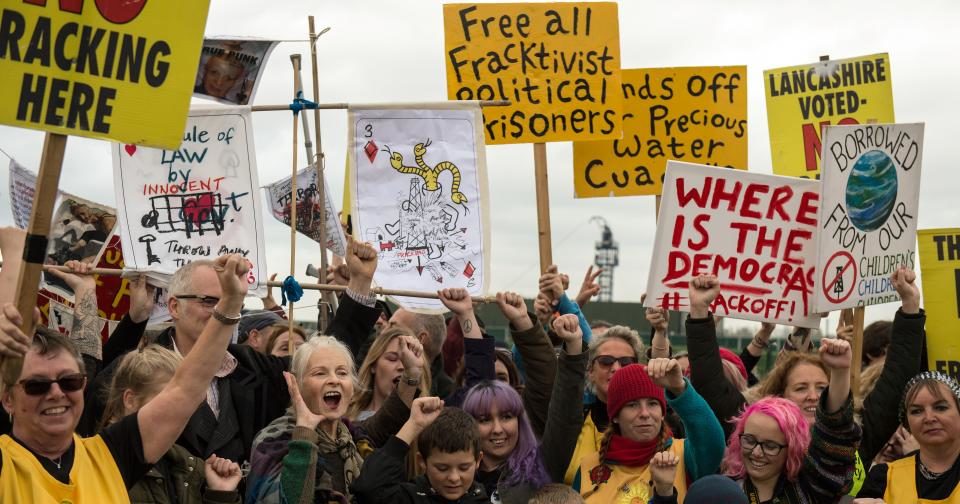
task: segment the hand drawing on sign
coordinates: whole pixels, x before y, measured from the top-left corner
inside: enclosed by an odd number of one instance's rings
[[[460,275],[468,278],[468,287],[473,285],[475,268],[471,262],[464,259],[467,252],[467,243],[464,236],[468,228],[457,225],[462,217],[468,214],[466,197],[460,190],[461,175],[458,167],[452,162],[442,161],[432,167],[423,160],[431,143],[427,140],[414,146],[413,153],[417,166],[405,166],[402,153],[390,150],[389,145],[382,150],[390,154],[390,166],[399,173],[416,175],[410,178],[407,194],[398,197],[397,207],[398,215],[397,220],[366,231],[365,238],[377,244],[381,257],[392,270],[401,271],[415,268],[420,276],[424,277],[424,271],[438,284],[443,284],[445,278],[452,279]],[[449,171],[452,177],[449,193],[445,193],[439,179],[443,171]]]

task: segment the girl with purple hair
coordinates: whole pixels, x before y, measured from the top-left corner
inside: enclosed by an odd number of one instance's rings
[[[492,501],[507,503],[526,503],[539,488],[550,482],[562,482],[564,472],[573,452],[580,429],[584,381],[587,354],[582,352],[582,334],[577,316],[568,314],[554,319],[553,328],[565,344],[558,358],[558,369],[549,404],[548,417],[542,440],[538,443],[520,395],[507,383],[496,381],[485,381],[471,387],[461,407],[478,421],[481,438],[482,457],[476,480],[483,484]]]
[[[854,422],[849,370],[852,357],[850,346],[845,340],[823,339],[819,351],[822,362],[830,371],[829,387],[821,394],[815,415],[816,421],[811,429],[802,411],[794,402],[780,397],[767,397],[747,407],[735,421],[735,428],[729,439],[722,467],[724,473],[740,482],[751,503],[801,504],[838,501],[849,489],[852,483],[857,448],[861,437],[860,427]]]

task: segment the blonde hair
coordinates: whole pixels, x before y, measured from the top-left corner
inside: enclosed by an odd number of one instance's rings
[[[829,379],[830,373],[821,360],[818,354],[793,351],[784,353],[770,372],[756,387],[756,391],[759,397],[770,396],[783,397],[786,390],[788,376],[795,367],[801,364],[806,364],[813,365],[821,369]]]
[[[359,370],[357,391],[354,395],[347,411],[347,418],[356,419],[360,412],[365,411],[372,401],[374,394],[374,370],[377,362],[386,352],[388,346],[394,339],[400,336],[416,337],[410,328],[402,326],[394,326],[383,329],[371,345]],[[429,366],[424,353],[423,358],[423,373],[419,387],[421,397],[430,396],[431,379]]]
[[[140,350],[127,353],[120,362],[112,378],[102,420],[103,427],[119,420],[124,416],[125,410],[123,398],[125,391],[130,390],[141,404],[146,397],[166,385],[173,376],[182,361],[182,357],[170,350],[155,344],[150,344]]]

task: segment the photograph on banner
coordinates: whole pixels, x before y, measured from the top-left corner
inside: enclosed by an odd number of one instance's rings
[[[923,301],[926,317],[925,328],[929,369],[946,373],[955,378],[960,379],[960,340],[957,336],[960,332],[960,228],[920,229],[917,234],[918,247],[923,294]]]
[[[817,252],[818,271],[814,299],[814,310],[821,312],[900,301],[889,276],[901,265],[916,269],[916,237],[924,127],[922,123],[912,124],[874,124],[850,126],[829,126],[824,129],[822,185]]]
[[[617,139],[621,137],[622,109],[620,46],[617,3],[609,2],[574,2],[570,3],[481,3],[445,4],[443,8],[447,91],[449,100],[508,100],[512,105],[484,108],[483,127],[487,144],[527,143],[556,141]]]
[[[278,43],[277,41],[248,38],[228,38],[214,37],[204,39],[198,68],[196,74],[194,90],[194,96],[233,105],[247,105],[252,103],[269,55]]]
[[[0,124],[161,148],[177,148],[186,121],[209,7],[209,0],[165,0],[161,2],[101,0],[95,4],[79,2],[4,1],[0,23],[5,29],[0,56]]]
[[[689,282],[700,274],[717,275],[722,290],[710,309],[715,315],[812,328],[818,327],[820,317],[810,308],[815,270],[815,239],[819,189],[817,181],[747,172],[672,161],[668,162],[647,285],[645,306],[680,311],[689,311]]]
[[[101,255],[117,222],[117,214],[114,208],[89,201],[73,196],[61,196],[53,216],[53,222],[48,240],[48,246],[44,264],[51,265],[62,265],[71,260],[92,263]],[[43,282],[46,287],[72,301],[73,291],[64,281],[55,275],[43,272]]]
[[[250,107],[217,107],[193,108],[180,147],[175,150],[154,149],[120,144],[113,144],[114,179],[120,219],[121,239],[126,271],[145,272],[162,287],[164,279],[189,262],[200,259],[214,260],[222,254],[237,253],[246,258],[251,268],[247,279],[251,294],[266,295],[266,267],[261,202],[256,164]]]
[[[773,69],[764,71],[765,94],[773,169],[775,174],[816,179],[821,175],[822,128],[831,125],[853,125],[871,122],[895,123],[892,93],[890,61],[886,53],[824,61],[797,66]]]
[[[321,244],[320,195],[317,182],[318,174],[315,166],[309,166],[298,171],[297,176],[297,201],[296,205],[297,231]],[[291,184],[292,178],[289,176],[263,188],[273,217],[289,227],[291,220]],[[326,248],[338,256],[345,256],[346,241],[339,219],[339,213],[333,203],[329,186],[324,178],[325,209],[326,223],[325,230]]]
[[[433,292],[445,288],[464,287],[473,295],[485,295],[489,268],[489,234],[485,156],[480,110],[475,104],[458,104],[454,102],[444,108],[424,109],[350,108],[348,120],[351,143],[349,155],[351,192],[353,196],[353,237],[371,243],[380,253],[374,280],[382,288]],[[393,300],[403,307],[447,311],[438,299],[397,297]]]
[[[603,141],[579,141],[573,143],[574,177],[574,193],[576,198],[648,195],[661,195],[667,159],[739,169],[747,169],[747,95],[746,66],[690,67],[622,70],[623,124],[623,138]]]

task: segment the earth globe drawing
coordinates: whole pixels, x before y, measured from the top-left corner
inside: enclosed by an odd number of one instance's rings
[[[896,168],[891,158],[882,151],[872,150],[863,154],[854,165],[847,182],[845,197],[848,215],[853,225],[864,233],[878,229],[885,223],[892,212],[897,199],[898,183]]]

